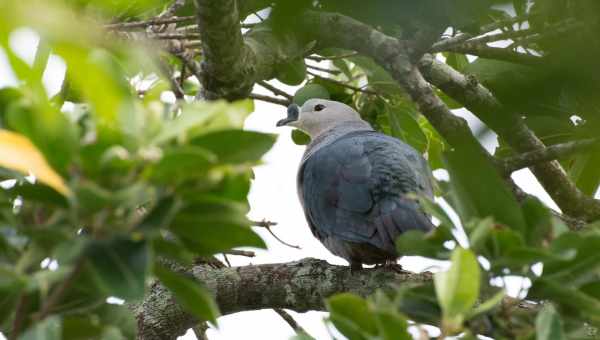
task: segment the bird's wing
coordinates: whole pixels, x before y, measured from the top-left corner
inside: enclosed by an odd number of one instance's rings
[[[428,230],[432,227],[431,223],[415,202],[406,197],[407,193],[413,192],[431,196],[430,171],[422,157],[414,149],[394,138],[374,132],[359,132],[346,135],[311,155],[302,165],[299,173],[298,186],[301,201],[305,209],[306,216],[313,232],[320,240],[331,235],[350,242],[368,243],[391,252],[395,252],[393,240],[403,231],[410,229]]]

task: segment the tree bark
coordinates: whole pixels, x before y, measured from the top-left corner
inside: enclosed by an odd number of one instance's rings
[[[350,292],[364,297],[373,293],[378,289],[387,289],[394,285],[410,284],[427,282],[432,279],[432,274],[428,272],[421,273],[399,272],[383,268],[365,269],[353,272],[346,266],[331,265],[325,261],[312,258],[307,258],[299,261],[275,264],[253,265],[239,267],[211,268],[205,265],[198,265],[184,272],[205,285],[214,295],[222,315],[268,308],[282,308],[302,312],[313,310],[324,310],[324,300],[337,293]],[[132,307],[138,319],[138,339],[148,340],[161,339],[176,339],[199,321],[181,308],[175,301],[171,293],[158,282],[155,282],[143,302]]]

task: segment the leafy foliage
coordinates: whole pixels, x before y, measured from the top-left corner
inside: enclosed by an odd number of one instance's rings
[[[0,43],[21,83],[18,87],[1,89],[0,144],[2,180],[16,179],[16,184],[0,192],[0,294],[3,310],[0,314],[0,329],[10,334],[15,318],[20,318],[22,339],[134,338],[136,324],[126,306],[106,303],[107,297],[118,297],[128,303],[139,301],[144,295],[152,278],[159,278],[199,319],[215,321],[218,310],[209,292],[203,287],[159,264],[159,259],[167,259],[186,265],[199,256],[207,256],[239,246],[264,247],[263,241],[249,228],[247,196],[252,168],[275,142],[275,136],[241,130],[244,119],[254,109],[251,101],[180,104],[174,105],[160,101],[162,79],[152,81],[143,96],[138,96],[126,78],[136,75],[160,74],[152,63],[138,63],[141,47],[102,40],[94,24],[73,19],[75,12],[55,4],[38,2],[29,4],[9,1],[0,5]],[[43,86],[40,72],[22,61],[11,48],[8,37],[21,25],[27,25],[39,33],[44,46],[40,45],[37,58],[42,58],[43,48],[63,59],[67,67],[67,86],[55,97],[49,98]],[[88,10],[117,10],[113,5],[90,3],[80,4]],[[54,23],[29,17],[31,13],[42,13],[44,8]],[[156,3],[149,1],[138,4],[151,11]]]
[[[9,0],[0,3],[0,45],[20,85],[0,89],[0,179],[4,180],[0,195],[0,330],[9,334],[16,323],[21,339],[135,338],[135,321],[126,306],[106,303],[108,297],[123,298],[127,304],[141,300],[153,278],[161,281],[185,309],[201,320],[215,322],[220,312],[206,288],[176,270],[199,259],[240,246],[264,247],[263,241],[249,228],[247,196],[253,170],[275,141],[272,135],[241,130],[244,120],[253,109],[252,102],[191,101],[199,87],[182,60],[130,43],[125,32],[106,32],[97,22],[134,21],[154,18],[171,4],[159,0],[50,2]],[[440,223],[431,233],[405,232],[397,241],[398,253],[444,261],[449,267],[436,273],[432,283],[409,285],[377,293],[367,299],[349,294],[336,295],[326,300],[330,323],[348,339],[407,339],[424,324],[437,326],[443,335],[469,339],[481,334],[496,338],[545,339],[585,338],[597,333],[600,326],[599,232],[598,221],[573,231],[534,196],[518,200],[490,156],[481,152],[480,141],[465,135],[462,144],[450,146],[413,104],[391,75],[373,60],[344,49],[325,48],[312,41],[288,62],[273,65],[273,77],[288,85],[302,85],[290,99],[299,105],[312,98],[328,98],[352,105],[376,129],[400,139],[426,155],[431,168],[447,170],[450,179],[437,181],[436,192],[459,215],[457,220],[437,203],[418,196],[424,210]],[[507,111],[515,112],[545,145],[551,145],[598,137],[600,118],[597,69],[600,58],[598,2],[575,0],[521,0],[377,1],[261,1],[263,8],[275,3],[266,22],[249,28],[252,39],[261,39],[260,30],[274,30],[280,35],[294,29],[294,16],[305,9],[343,13],[410,44],[423,26],[476,37],[445,49],[436,57],[466,76],[471,85],[486,85]],[[600,152],[597,146],[559,159],[574,184],[585,195],[591,196],[600,188]],[[50,97],[43,86],[44,71],[51,55],[67,64],[66,80],[59,93]],[[33,64],[22,59],[13,44],[13,34],[26,27],[41,37]],[[178,84],[182,92],[174,104],[161,99],[175,80],[165,77],[164,67],[181,70]],[[509,299],[503,279],[518,276],[531,285]],[[462,109],[465,104],[438,89],[433,90],[450,109]],[[516,153],[501,136],[493,157],[510,157]],[[177,16],[193,15],[194,9],[190,1],[174,10]],[[317,60],[327,60],[329,72],[312,75]],[[308,137],[297,130],[291,134],[296,144],[308,144]],[[189,24],[173,23],[182,33],[195,30]],[[484,138],[490,130],[485,125],[473,135]],[[145,33],[162,34],[162,29],[144,27]],[[533,301],[528,308],[519,308],[519,299]],[[484,36],[497,45],[476,42]],[[243,14],[254,12],[240,2]],[[305,333],[295,338],[310,339]]]

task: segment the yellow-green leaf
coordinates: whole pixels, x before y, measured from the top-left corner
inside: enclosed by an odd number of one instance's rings
[[[60,193],[66,196],[70,196],[71,192],[63,180],[49,165],[41,153],[31,142],[31,141],[22,135],[6,130],[0,130],[0,166],[27,174],[31,172],[37,180],[51,187]]]

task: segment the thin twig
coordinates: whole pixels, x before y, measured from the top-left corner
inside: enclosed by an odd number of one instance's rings
[[[507,175],[515,171],[537,164],[561,158],[585,151],[595,146],[600,146],[600,138],[593,138],[583,140],[575,141],[549,146],[543,149],[533,151],[520,154],[512,157],[501,159],[499,161],[504,171]]]
[[[275,226],[278,223],[265,220],[262,221],[253,221],[252,220],[251,225],[265,228],[275,239],[284,245],[288,246],[289,247],[297,249],[301,249],[301,247],[294,245],[292,245],[282,240],[274,234],[272,230],[271,231],[271,226]]]
[[[179,40],[189,40],[196,39],[196,40],[200,38],[200,34],[196,33],[157,33],[155,34],[151,34],[147,37],[151,39],[164,40],[174,39]]]
[[[333,75],[337,75],[341,73],[341,71],[337,70],[327,69],[329,68],[323,68],[316,66],[307,64],[306,66],[311,69],[319,71],[328,73]]]
[[[260,221],[251,221],[251,225],[254,226],[269,228],[269,227],[277,225],[277,222],[267,221],[268,220],[264,220]]]
[[[185,5],[186,1],[187,0],[175,0],[172,4],[168,6],[166,10],[161,13],[157,18],[165,18],[173,16],[177,10],[181,8]]]
[[[379,94],[375,91],[354,86],[348,84],[334,79],[321,76],[312,72],[308,71],[307,73],[313,76],[314,77],[336,84],[343,87],[347,88],[356,92],[360,92],[373,95],[377,95]]]
[[[272,92],[273,94],[282,96],[288,99],[288,100],[292,100],[293,96],[279,89],[265,81],[259,81],[258,84],[268,90]]]
[[[226,256],[227,254],[232,255],[249,257],[255,257],[256,254],[252,251],[249,251],[232,249],[232,250],[225,251],[223,254],[225,257],[227,263],[228,261]]]
[[[283,309],[279,308],[274,308],[273,310],[285,321],[286,321],[294,331],[298,334],[308,334],[296,321],[288,312]]]
[[[445,51],[467,54],[478,56],[483,58],[499,60],[511,62],[526,65],[531,65],[533,66],[540,65],[544,59],[543,57],[517,52],[504,48],[492,47],[485,45],[472,45],[461,45],[446,49]]]
[[[323,61],[328,60],[342,59],[358,55],[358,53],[356,52],[352,52],[348,53],[335,56],[326,57],[314,55],[312,55],[305,58],[312,60],[319,62]]]
[[[19,297],[15,312],[15,317],[13,321],[13,325],[12,330],[9,336],[9,340],[15,340],[17,339],[22,327],[25,315],[25,311],[28,303],[28,299],[26,293],[22,292]]]
[[[444,39],[439,41],[432,45],[430,52],[434,53],[442,51],[454,46],[459,45],[465,41],[474,37],[474,35],[469,33],[462,33],[453,37]],[[525,21],[529,19],[529,14],[527,14],[518,17],[514,17],[504,20],[497,21],[483,26],[480,31],[486,33],[519,22]]]
[[[247,97],[257,100],[268,102],[275,104],[281,105],[286,107],[290,105],[291,101],[287,99],[282,99],[274,97],[259,94],[253,93],[252,93]]]
[[[148,26],[166,24],[172,23],[176,23],[188,21],[195,20],[196,16],[183,16],[181,17],[159,18],[155,18],[143,21],[127,22],[110,24],[104,25],[104,28],[110,30],[123,30],[139,28],[148,27]]]
[[[74,267],[71,272],[59,285],[44,302],[42,306],[38,312],[34,315],[34,319],[38,321],[42,320],[50,313],[52,308],[59,302],[70,287],[73,283],[82,270],[85,262],[85,257],[81,256],[77,260]]]
[[[227,266],[230,267],[231,267],[231,263],[230,263],[228,258],[227,255],[228,254],[223,253],[223,257]]]

